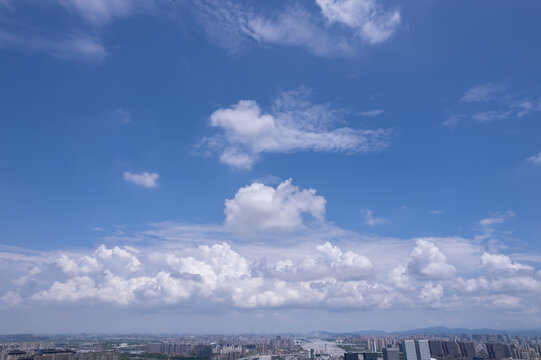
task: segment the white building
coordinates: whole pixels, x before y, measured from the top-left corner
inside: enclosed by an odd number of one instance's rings
[[[418,360],[417,355],[416,349],[415,342],[414,340],[404,340],[404,346],[405,360]]]
[[[429,344],[428,340],[416,340],[416,349],[418,360],[431,360]]]

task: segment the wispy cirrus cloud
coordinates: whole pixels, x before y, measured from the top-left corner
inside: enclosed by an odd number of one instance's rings
[[[397,29],[401,22],[401,16],[398,9],[385,9],[379,1],[375,0],[316,0],[316,2],[321,9],[323,15],[329,24],[339,23],[351,28],[355,31],[356,35],[364,41],[370,44],[375,44],[380,43],[388,39]]]
[[[90,35],[82,33],[76,33],[46,38],[37,35],[27,34],[24,35],[7,32],[0,29],[0,48],[34,53],[35,52],[47,54],[56,58],[68,60],[79,60],[94,64],[102,63],[106,58],[108,54],[100,39]]]
[[[368,117],[378,116],[384,113],[384,110],[380,109],[371,109],[373,110],[369,110],[361,112],[360,113],[361,116]]]
[[[519,98],[513,95],[507,86],[501,82],[490,82],[477,85],[465,91],[458,103],[455,110],[451,110],[449,116],[443,123],[444,126],[455,126],[462,122],[472,120],[481,123],[489,123],[497,121],[512,119],[519,119],[523,117],[534,113],[541,112],[541,98],[529,97]]]
[[[4,46],[21,47],[35,51],[43,51],[53,56],[65,59],[85,59],[92,58],[94,63],[101,63],[105,58],[106,52],[99,35],[105,27],[116,21],[138,15],[158,17],[162,21],[177,21],[185,23],[189,14],[197,20],[196,31],[202,31],[211,42],[233,53],[237,53],[241,50],[254,44],[261,44],[267,46],[284,46],[301,48],[317,56],[326,57],[351,57],[359,53],[363,43],[374,44],[384,42],[395,33],[401,22],[399,9],[385,9],[378,0],[317,0],[316,5],[320,8],[319,12],[311,10],[301,2],[294,2],[278,10],[256,9],[256,5],[227,1],[217,1],[211,0],[182,2],[131,0],[54,0],[57,8],[66,10],[70,14],[83,20],[77,27],[79,33],[90,33],[93,37],[93,43],[88,36],[85,41],[69,39],[71,30],[61,29],[56,32],[65,34],[57,38],[51,38],[38,35],[28,37],[19,32],[14,31],[4,34]],[[15,7],[14,3],[5,1],[3,8],[8,9]],[[75,52],[85,56],[72,56]],[[53,7],[48,10],[55,11]]]
[[[382,43],[393,35],[400,25],[401,19],[398,9],[386,9],[376,0],[367,0],[357,1],[343,0],[337,1],[319,0],[315,2],[320,9],[320,13],[312,13],[300,3],[292,3],[282,9],[266,13],[256,10],[252,7],[228,1],[215,1],[193,2],[191,8],[208,35],[216,44],[233,52],[237,52],[251,43],[300,47],[317,56],[327,57],[344,56],[352,56],[359,52],[360,48],[358,40],[370,44]],[[351,32],[336,31],[334,24],[338,24]]]
[[[141,10],[148,10],[156,1],[130,0],[56,0],[57,3],[72,12],[80,16],[93,25],[105,25],[116,19],[128,17]]]
[[[461,98],[459,102],[466,102],[470,103],[479,102],[486,102],[494,100],[498,95],[502,95],[505,91],[505,87],[501,83],[493,82],[482,84],[473,87],[467,90]]]

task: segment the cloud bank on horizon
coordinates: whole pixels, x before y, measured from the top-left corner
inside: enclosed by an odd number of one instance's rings
[[[113,242],[128,244],[110,246],[103,244],[94,249],[45,251],[35,255],[22,249],[3,249],[0,254],[2,272],[10,275],[2,283],[0,301],[3,308],[32,305],[61,304],[76,304],[83,306],[110,304],[121,308],[130,307],[153,309],[174,305],[190,308],[194,311],[210,306],[216,309],[354,309],[439,310],[458,313],[465,308],[510,312],[536,313],[541,290],[541,270],[493,249],[490,242],[457,237],[400,239],[372,237],[359,241],[361,235],[337,228],[324,220],[326,200],[313,189],[300,189],[289,179],[274,187],[255,182],[239,189],[233,198],[225,201],[225,219],[223,228],[218,228],[172,223],[157,223],[149,230],[116,236]],[[253,237],[264,233],[272,239],[254,249],[251,241],[237,240],[228,230],[247,232]],[[480,220],[484,231],[503,222],[510,212],[497,217]],[[304,218],[302,213],[309,213],[316,219],[316,223]],[[171,239],[163,234],[175,234],[179,238]],[[182,236],[191,231],[195,236]],[[217,238],[211,233],[222,232]]]

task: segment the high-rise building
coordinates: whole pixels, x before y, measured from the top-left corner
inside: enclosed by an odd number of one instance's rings
[[[489,359],[493,360],[497,360],[501,359],[505,357],[505,356],[502,343],[487,343],[486,346]]]
[[[400,360],[399,351],[399,349],[397,348],[383,348],[382,350],[383,356],[383,360]]]
[[[475,346],[473,342],[459,342],[459,347],[463,358],[473,359],[473,358],[477,356]]]
[[[418,360],[430,360],[430,352],[428,340],[416,340],[415,342],[416,348],[416,352]]]
[[[344,360],[359,360],[359,354],[357,353],[353,353],[349,352],[344,354]]]
[[[362,359],[365,360],[378,360],[380,354],[376,352],[363,352],[362,355]]]
[[[445,355],[443,348],[442,341],[440,340],[430,340],[429,343],[430,353],[432,357],[441,357]]]
[[[444,341],[442,344],[445,355],[449,356],[450,357],[460,357],[460,353],[459,348],[456,342],[452,341]]]
[[[404,340],[403,342],[403,346],[404,360],[418,360],[417,357],[415,342],[414,340]]]

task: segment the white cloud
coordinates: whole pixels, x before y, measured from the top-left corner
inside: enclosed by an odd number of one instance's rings
[[[104,245],[100,245],[95,252],[95,256],[103,262],[108,265],[109,268],[118,268],[122,271],[126,270],[132,272],[138,270],[141,264],[139,260],[135,254],[133,249],[127,247],[121,248],[117,246],[109,249]]]
[[[512,114],[511,111],[499,110],[493,110],[489,111],[484,111],[475,113],[471,115],[471,118],[477,121],[484,123],[490,122],[498,120],[502,120],[511,117]]]
[[[378,116],[384,113],[384,110],[380,109],[371,109],[373,110],[369,110],[361,112],[360,115],[363,116],[367,117]]]
[[[442,286],[439,284],[427,283],[421,290],[420,295],[420,299],[425,302],[431,303],[436,302],[443,298],[444,294],[444,290]]]
[[[400,24],[400,14],[398,10],[384,10],[377,0],[347,1],[316,1],[321,10],[321,14],[313,14],[298,3],[290,4],[283,9],[269,13],[255,12],[252,7],[243,5],[239,2],[221,1],[192,2],[192,9],[208,35],[214,43],[233,52],[237,52],[251,42],[276,45],[301,47],[317,56],[327,57],[356,55],[360,48],[356,37],[369,44],[379,43],[388,39],[396,30]],[[336,22],[345,25],[349,31],[345,34],[340,31],[333,31],[332,26],[325,26],[324,21],[329,25]],[[347,11],[352,11],[351,16]]]
[[[195,16],[203,27],[207,35],[216,45],[224,48],[234,53],[241,51],[253,43],[300,47],[317,56],[327,57],[340,56],[351,56],[355,51],[355,47],[346,38],[329,33],[319,21],[307,10],[298,4],[290,4],[284,9],[270,13],[262,13],[254,11],[250,6],[237,2],[222,0],[221,1],[191,2],[191,8]]]
[[[95,249],[33,253],[21,250],[7,252],[0,247],[0,270],[4,275],[0,281],[0,307],[42,306],[71,303],[77,305],[77,310],[107,304],[117,307],[137,309],[161,309],[171,307],[197,313],[210,307],[224,311],[249,308],[259,310],[272,308],[295,309],[359,309],[412,311],[416,309],[439,308],[459,311],[474,308],[489,312],[507,309],[522,312],[530,311],[541,294],[541,278],[537,278],[533,268],[510,260],[506,255],[487,255],[472,257],[471,252],[479,253],[474,241],[458,238],[402,239],[369,239],[354,233],[322,231],[323,227],[313,231],[306,231],[285,244],[219,241],[228,233],[210,226],[195,225],[191,232],[199,237],[194,243],[187,243],[166,234],[177,233],[182,238],[190,232],[187,225],[166,223],[157,225],[161,232],[143,232],[152,239],[147,242],[136,241],[137,247],[100,245]],[[448,263],[448,259],[456,259],[456,268]],[[313,240],[322,235],[325,241]],[[328,240],[337,237],[345,240]],[[129,236],[125,241],[134,242]]]
[[[256,15],[251,16],[248,21],[251,36],[258,42],[272,44],[303,47],[315,55],[323,57],[342,56],[351,56],[355,51],[353,46],[349,41],[344,38],[331,35],[315,23],[310,14],[302,8],[298,6],[292,7],[272,18]]]
[[[157,173],[150,173],[145,171],[141,173],[133,173],[126,170],[123,174],[124,179],[137,185],[148,188],[153,188],[159,186],[158,182],[159,176]]]
[[[491,254],[484,252],[481,258],[481,268],[489,274],[510,275],[526,272],[529,273],[533,272],[533,268],[531,266],[525,265],[519,263],[513,262],[511,260],[508,256],[500,254]]]
[[[344,281],[356,281],[370,278],[373,274],[373,264],[369,258],[352,251],[343,252],[337,245],[334,245],[329,242],[325,242],[324,244],[316,246],[316,252],[311,252],[296,260],[286,259],[279,260],[269,266],[265,263],[256,265],[253,270],[262,274],[270,278],[278,278],[287,281],[312,281],[327,278],[333,278]]]
[[[132,120],[131,114],[127,111],[126,110],[121,108],[117,108],[115,111],[115,114],[120,120],[123,124],[129,124]]]
[[[139,7],[147,6],[151,3],[139,0],[57,0],[60,5],[78,14],[91,24],[98,25],[104,25],[111,22],[113,19],[126,17],[130,15]]]
[[[496,96],[502,93],[504,89],[503,85],[496,83],[492,82],[478,85],[471,88],[466,91],[460,100],[462,102],[485,102],[493,100]]]
[[[373,216],[373,211],[369,209],[363,209],[362,208],[361,213],[363,215],[365,224],[370,225],[379,225],[387,223],[387,220],[383,218],[377,218]]]
[[[435,210],[431,210],[430,213],[432,215],[440,215],[444,213],[444,211],[440,209],[433,209]]]
[[[496,214],[496,215],[492,217],[486,218],[480,220],[479,224],[483,226],[489,226],[491,225],[503,223],[505,220],[509,218],[514,217],[514,213],[511,211],[507,211],[506,213],[500,214]]]
[[[238,149],[234,147],[225,148],[220,156],[220,162],[239,169],[250,169],[255,161],[257,160],[257,155],[249,154],[242,152]]]
[[[513,105],[514,108],[518,109],[517,115],[517,119],[535,112],[541,112],[541,99],[534,100],[524,99],[519,101],[518,101],[514,104]]]
[[[316,2],[321,9],[322,14],[330,24],[337,23],[343,24],[355,30],[358,36],[364,41],[371,44],[379,43],[388,39],[396,30],[401,22],[400,12],[396,9],[390,10],[384,10],[376,0],[316,0]]]
[[[535,164],[541,164],[541,153],[540,151],[538,155],[536,155],[530,156],[527,160]]]
[[[98,271],[101,267],[96,259],[88,256],[83,256],[76,260],[71,259],[68,255],[64,254],[55,260],[55,263],[61,268],[63,272],[70,274],[77,274],[81,273],[86,274],[91,272]]]
[[[443,125],[445,126],[452,127],[457,125],[467,116],[458,114],[452,114],[449,118],[442,122]]]
[[[386,147],[389,131],[384,129],[368,130],[355,129],[344,127],[332,129],[331,125],[339,121],[338,116],[339,111],[330,109],[329,105],[314,105],[304,99],[305,92],[301,91],[283,93],[275,104],[273,113],[262,113],[261,109],[255,101],[247,100],[242,100],[237,104],[230,107],[216,110],[211,116],[211,126],[220,128],[225,134],[202,140],[202,145],[215,151],[221,152],[220,159],[223,163],[242,169],[249,169],[262,153],[270,152],[279,153],[298,151],[310,151],[343,152],[348,153],[380,151]]]
[[[446,110],[451,113],[447,120],[443,122],[443,126],[454,126],[465,120],[473,120],[482,123],[486,123],[508,119],[519,119],[527,115],[541,111],[541,99],[533,100],[531,96],[526,98],[518,99],[510,93],[508,93],[506,88],[503,84],[496,82],[481,84],[468,89],[459,100],[460,105],[459,108],[463,111],[458,112]]]
[[[275,188],[256,182],[248,186],[239,189],[234,198],[225,201],[226,226],[235,232],[242,233],[250,233],[256,231],[289,231],[299,229],[303,223],[303,213],[309,213],[319,221],[324,221],[326,200],[321,196],[316,195],[316,191],[312,189],[305,189],[301,190],[292,184],[291,178],[281,183]]]
[[[32,52],[42,52],[54,57],[67,60],[80,60],[85,62],[98,64],[104,61],[107,56],[107,52],[100,40],[92,36],[82,33],[75,33],[58,37],[45,38],[40,36],[25,35],[25,36],[15,34],[0,30],[0,48],[7,48],[21,51]]]
[[[410,260],[407,268],[410,273],[421,278],[432,279],[445,279],[453,277],[456,271],[455,267],[447,263],[447,256],[443,254],[437,246],[431,241],[423,239],[419,239],[410,255]]]

